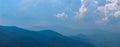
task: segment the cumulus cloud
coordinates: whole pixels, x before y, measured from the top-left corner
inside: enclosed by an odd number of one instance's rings
[[[80,9],[79,10],[79,11],[81,15],[88,10],[87,9],[83,4]]]
[[[62,18],[67,17],[67,13],[66,15],[63,11],[62,13],[59,13],[55,15],[57,18]]]
[[[82,18],[84,14],[87,10],[87,9],[83,4],[80,8],[77,16],[79,17],[77,18]]]
[[[78,19],[85,17],[84,14],[85,14],[90,11],[93,11],[91,12],[95,11],[97,10],[95,10],[99,2],[97,1],[99,0],[90,0],[92,1],[88,0],[79,0],[81,1],[81,5],[78,12],[77,13],[77,18],[80,18]]]
[[[105,13],[105,7],[104,6],[100,6],[96,9],[99,10],[101,12]]]
[[[93,2],[96,4],[98,4],[98,1],[96,0]]]
[[[106,18],[102,18],[101,20],[97,21],[96,20],[96,24],[106,24],[108,21],[108,17],[104,17]]]
[[[114,13],[119,10],[120,6],[118,5],[120,1],[118,0],[105,0],[108,2],[105,6],[106,10],[107,13],[108,11],[107,15],[111,15],[114,16]]]
[[[116,17],[120,16],[120,11],[116,11],[114,14],[115,18]]]
[[[105,17],[108,17],[106,18],[105,19],[108,19],[106,20],[105,21],[107,21],[111,19],[110,17],[114,17],[112,16],[117,17],[120,15],[120,10],[119,12],[120,8],[120,4],[119,6],[120,0],[106,0],[106,4],[103,6],[98,6],[97,10],[99,10],[99,11],[104,13]],[[103,18],[101,21],[104,21],[103,19],[105,18]],[[97,22],[100,23],[102,22]]]
[[[77,16],[77,19],[83,19],[84,20],[84,19],[87,20],[87,19],[92,19],[88,21],[92,21],[93,18],[94,17],[95,19],[93,21],[100,24],[104,24],[109,22],[109,20],[111,21],[111,19],[114,19],[114,17],[117,17],[120,16],[120,11],[119,11],[120,10],[120,0],[104,0],[106,3],[104,5],[101,6],[99,6],[99,4],[103,4],[101,2],[98,2],[98,0],[80,0],[81,1],[81,5],[77,13],[76,17]],[[101,12],[103,12],[101,13]],[[94,15],[94,16],[93,16]],[[96,17],[95,17],[96,16]],[[97,22],[96,22],[97,21]]]
[[[110,10],[116,10],[117,8],[117,6],[118,0],[107,0],[107,2],[111,2],[106,4],[106,8]]]
[[[77,18],[82,18],[84,13],[87,11],[87,7],[86,9],[85,4],[86,0],[80,0],[82,5],[81,6],[79,9],[79,12],[75,13],[77,14]]]

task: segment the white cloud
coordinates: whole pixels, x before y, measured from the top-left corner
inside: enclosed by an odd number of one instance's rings
[[[96,0],[93,2],[96,4],[98,4],[98,1]]]
[[[62,18],[67,17],[67,13],[66,15],[63,11],[62,13],[59,13],[55,15],[57,18]]]
[[[95,22],[101,24],[102,24],[106,22],[106,24],[109,20],[109,17],[113,16],[118,17],[120,14],[120,10],[119,12],[120,6],[118,5],[119,1],[120,0],[106,0],[107,4],[106,2],[105,6],[100,6],[96,9],[99,10],[101,13],[102,11],[105,15],[105,18],[101,19],[102,20]]]
[[[84,4],[86,0],[80,0],[82,4]]]
[[[108,17],[106,17],[98,21],[96,21],[96,24],[106,24],[108,21],[109,20]]]
[[[81,0],[82,5],[81,6],[79,9],[79,13],[82,14],[85,12],[87,11],[85,10],[87,10],[85,6],[85,1],[87,0]]]
[[[87,10],[87,9],[83,4],[79,10],[80,15],[84,14]]]
[[[105,13],[105,7],[104,6],[100,6],[96,9],[99,10],[101,12]]]
[[[84,14],[90,10],[91,10],[97,7],[98,3],[99,3],[98,0],[90,0],[92,1],[86,0],[80,0],[81,2],[81,7],[80,7],[78,12],[77,13],[77,18],[80,19],[84,17]],[[89,6],[85,6],[88,5],[89,4]],[[95,11],[94,9],[93,11]]]
[[[120,11],[116,11],[114,14],[115,18],[116,17],[120,16]]]
[[[105,7],[107,12],[110,12],[107,14],[112,13],[110,14],[114,15],[114,12],[119,10],[119,4],[118,6],[119,0],[107,0],[107,2],[110,2],[106,4]]]
[[[116,10],[117,8],[116,7],[116,3],[108,3],[110,4],[106,4],[106,8],[110,10]]]
[[[108,12],[110,12],[105,9],[107,9],[106,6],[98,6],[97,10],[103,13],[104,15],[104,17],[100,20],[96,21],[96,24],[105,24],[109,21],[109,17]]]
[[[89,0],[80,0],[81,1],[81,7],[79,8],[79,11],[77,12],[77,16],[76,16],[78,19],[84,18],[84,17],[87,17],[84,15],[85,13],[88,12],[88,16],[90,14],[94,15],[94,14],[97,14],[97,13],[102,15],[101,17],[103,17],[103,18],[101,18],[101,20],[97,21],[96,23],[99,23],[99,24],[101,23],[102,25],[103,23],[107,23],[110,19],[109,17],[113,16],[118,17],[120,15],[120,11],[119,10],[120,10],[120,6],[119,6],[120,0],[105,0],[106,1],[106,4],[104,6],[98,6],[99,3],[101,3],[101,2],[98,2],[98,0],[91,0],[90,2]],[[100,11],[100,12],[97,12],[96,10]],[[86,5],[90,5],[90,6],[86,6]],[[93,13],[93,12],[96,12],[96,13]],[[104,15],[102,15],[103,13]],[[97,9],[96,9],[97,8]],[[102,13],[101,13],[102,12]]]
[[[105,0],[108,2],[114,2],[116,0]]]
[[[83,17],[83,15],[87,10],[87,8],[85,6],[85,1],[87,0],[80,0],[82,4],[80,8],[79,9],[79,10],[76,14],[76,16],[78,19]]]

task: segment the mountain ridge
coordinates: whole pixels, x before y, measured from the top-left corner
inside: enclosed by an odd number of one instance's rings
[[[120,47],[120,44],[119,46],[120,42],[120,34],[118,33],[111,32],[107,31],[103,31],[103,30],[96,29],[96,30],[82,31],[81,33],[85,35],[89,40],[89,41],[97,47]],[[79,35],[74,36],[78,38],[76,39],[82,38],[86,38],[84,37],[79,37],[82,35],[77,34]]]
[[[13,27],[5,26],[0,26],[0,32],[3,32],[1,33],[0,34],[0,39],[1,37],[0,42],[0,47],[93,47],[95,46],[87,42],[82,41],[84,40],[79,40],[79,41],[66,36],[64,36],[52,30],[48,30],[36,31],[31,31],[27,30],[12,26]]]

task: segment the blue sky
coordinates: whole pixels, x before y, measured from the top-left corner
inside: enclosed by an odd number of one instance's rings
[[[120,0],[0,0],[0,25],[16,26],[24,28],[37,30],[45,28],[51,29],[52,28],[60,30],[60,28],[67,28],[77,30],[79,31],[79,29],[100,29],[110,31],[120,31],[118,28],[120,28]]]

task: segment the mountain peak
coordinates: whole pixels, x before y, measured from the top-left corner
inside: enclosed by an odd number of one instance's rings
[[[41,30],[43,31],[40,31],[37,33],[47,36],[55,37],[62,36],[64,36],[59,33],[55,31],[51,30]]]
[[[19,27],[13,26],[0,26],[0,29],[14,29]]]
[[[52,33],[50,32],[54,33],[58,33],[52,30],[43,30],[39,32],[45,32]]]
[[[14,30],[19,31],[28,31],[28,30],[15,26],[0,26],[0,29],[5,30],[12,31],[16,31]]]

